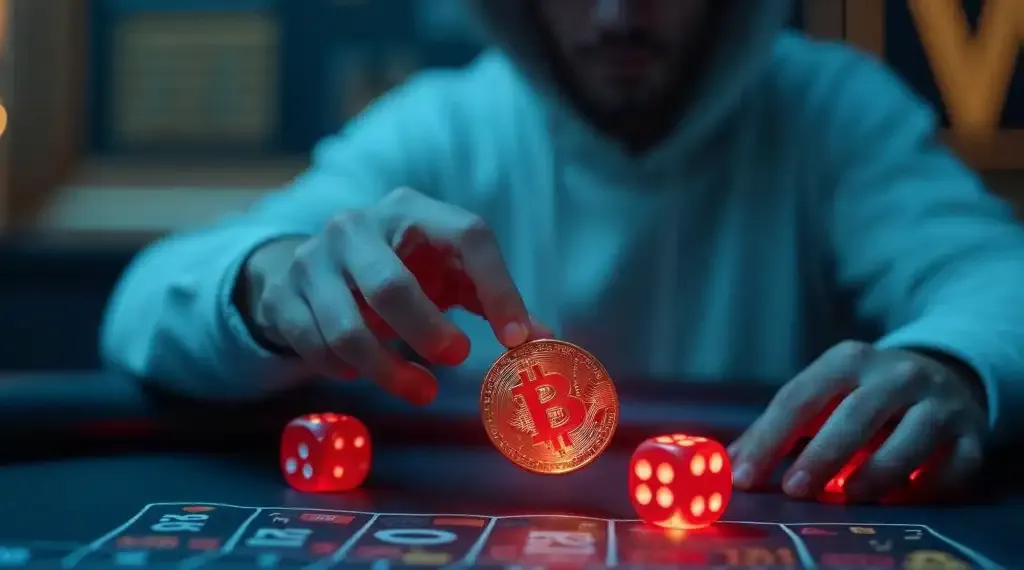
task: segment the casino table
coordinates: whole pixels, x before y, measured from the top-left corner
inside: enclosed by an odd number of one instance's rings
[[[646,435],[681,431],[725,439],[736,436],[761,410],[768,395],[747,388],[741,401],[728,383],[699,389],[619,381],[622,415],[614,444],[596,462],[572,475],[534,475],[517,468],[488,445],[472,401],[440,401],[418,410],[381,397],[371,388],[313,384],[270,402],[202,404],[159,392],[117,375],[89,373],[0,377],[0,567],[73,568],[141,566],[187,568],[393,568],[413,567],[492,568],[1013,568],[1024,567],[1024,555],[1015,543],[1024,532],[1024,496],[999,451],[979,487],[986,490],[962,504],[938,506],[859,506],[790,501],[775,491],[734,495],[722,524],[700,531],[664,531],[636,522],[626,494],[627,463],[632,447]],[[277,440],[284,422],[301,413],[330,411],[357,413],[370,428],[374,447],[372,474],[362,488],[341,494],[301,494],[284,484],[277,458]]]

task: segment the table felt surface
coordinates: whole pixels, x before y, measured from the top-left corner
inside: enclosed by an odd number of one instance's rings
[[[610,451],[588,468],[568,476],[546,476],[522,472],[492,450],[483,447],[412,446],[379,450],[371,476],[362,489],[350,493],[317,495],[294,492],[283,481],[272,455],[213,453],[142,453],[9,464],[0,471],[0,488],[5,489],[0,507],[0,539],[90,542],[115,528],[146,504],[160,502],[209,502],[247,506],[292,507],[400,513],[473,514],[484,515],[562,514],[611,518],[636,518],[628,502],[626,490],[627,452]],[[1008,567],[1024,567],[1024,558],[1017,543],[1024,530],[1021,495],[1004,496],[993,501],[952,507],[866,506],[833,505],[789,500],[774,491],[754,494],[736,493],[727,512],[727,520],[791,523],[924,524]]]
[[[613,446],[592,465],[568,476],[536,475],[515,467],[484,442],[461,432],[473,430],[464,423],[439,424],[436,417],[420,431],[429,436],[413,442],[389,436],[376,441],[372,474],[362,489],[347,494],[315,495],[294,492],[283,481],[278,464],[274,431],[246,430],[231,433],[201,419],[216,417],[214,413],[186,423],[201,437],[160,438],[151,428],[119,437],[117,429],[89,439],[68,430],[102,424],[107,417],[140,418],[160,416],[152,402],[136,394],[115,406],[96,395],[92,414],[80,409],[78,419],[93,418],[94,423],[62,424],[55,414],[38,412],[33,421],[26,413],[0,416],[7,443],[0,450],[0,539],[90,541],[111,530],[149,502],[206,502],[269,507],[276,506],[383,512],[500,515],[523,514],[570,514],[608,518],[635,518],[625,491],[630,445]],[[1018,486],[1003,484],[993,496],[954,506],[853,506],[791,501],[777,492],[733,495],[726,520],[795,523],[924,524],[1008,567],[1024,567],[1024,553],[1018,544],[1024,532],[1024,495]],[[9,390],[6,405],[34,401],[19,383],[18,392]],[[60,430],[32,430],[33,422],[64,425]],[[220,418],[236,424],[237,410]],[[281,404],[285,416],[297,411]],[[121,445],[109,446],[110,440],[123,440]],[[380,426],[388,417],[370,422]]]

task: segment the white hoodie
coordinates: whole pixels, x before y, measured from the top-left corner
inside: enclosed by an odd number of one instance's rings
[[[643,377],[696,382],[738,377],[770,386],[783,383],[834,343],[851,336],[887,347],[920,347],[946,351],[972,365],[984,379],[996,427],[1019,426],[1024,362],[1024,233],[1005,205],[987,193],[978,178],[936,142],[935,117],[887,69],[845,47],[817,43],[781,30],[790,6],[784,0],[757,0],[755,9],[731,16],[687,120],[662,145],[643,157],[632,156],[588,125],[558,93],[541,64],[533,31],[518,2],[483,2],[485,21],[501,22],[497,45],[463,70],[424,72],[389,94],[316,149],[312,168],[288,188],[213,226],[164,239],[141,254],[123,278],[111,302],[102,333],[102,353],[112,366],[201,397],[257,397],[278,391],[302,378],[301,364],[266,352],[253,343],[229,297],[243,259],[260,244],[284,234],[317,232],[332,213],[367,206],[394,187],[409,186],[482,216],[494,229],[529,309],[564,338],[592,351],[616,378]],[[442,395],[476,398],[480,378],[502,349],[479,318],[456,311],[450,316],[468,332],[474,347],[466,364],[442,373]]]

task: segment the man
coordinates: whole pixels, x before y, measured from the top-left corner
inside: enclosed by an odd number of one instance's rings
[[[463,70],[425,72],[386,96],[315,151],[314,165],[288,189],[217,226],[163,240],[138,257],[114,295],[103,332],[103,354],[111,364],[182,391],[211,398],[269,395],[311,375],[370,378],[388,392],[416,404],[428,404],[439,390],[434,374],[447,373],[442,390],[472,392],[500,350],[551,333],[591,350],[616,377],[759,378],[780,384],[778,395],[755,424],[731,448],[739,488],[761,486],[800,436],[818,431],[783,479],[786,494],[809,499],[886,423],[899,420],[891,436],[847,484],[852,499],[874,502],[905,483],[920,465],[930,466],[915,482],[921,492],[953,493],[978,469],[989,438],[1016,429],[1024,367],[1024,233],[1005,206],[987,193],[979,180],[936,141],[935,117],[883,66],[842,46],[816,43],[782,30],[791,8],[784,0],[747,2],[699,0],[478,0],[476,9],[498,45]],[[405,361],[386,347],[397,337],[434,365],[430,370]]]

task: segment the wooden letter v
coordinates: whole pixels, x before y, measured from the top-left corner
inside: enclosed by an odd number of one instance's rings
[[[1024,0],[985,0],[976,34],[972,34],[960,0],[909,0],[909,6],[922,44],[943,99],[952,128],[958,135],[976,138],[988,138],[997,130],[1024,35]]]

